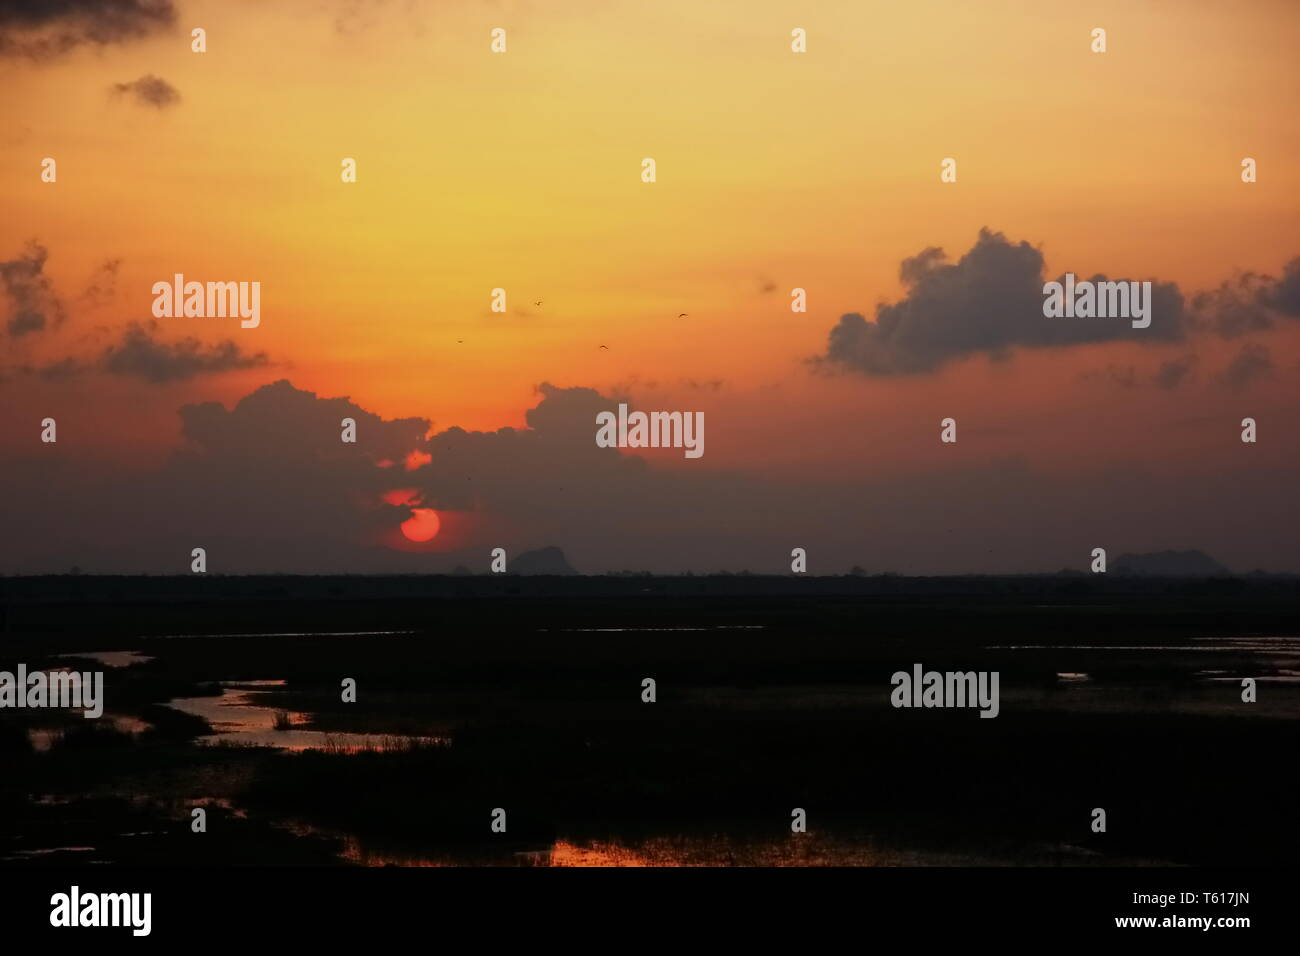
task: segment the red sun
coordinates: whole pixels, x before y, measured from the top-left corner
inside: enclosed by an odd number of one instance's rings
[[[400,525],[403,535],[412,542],[426,542],[434,538],[439,532],[441,524],[438,514],[435,510],[428,508],[413,508],[411,517]]]

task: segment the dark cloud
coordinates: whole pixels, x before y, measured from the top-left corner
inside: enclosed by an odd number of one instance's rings
[[[399,461],[420,444],[431,423],[419,417],[386,420],[344,397],[323,398],[281,380],[258,388],[228,409],[215,401],[185,405],[179,411],[185,448],[137,493],[142,506],[149,515],[168,515],[169,528],[155,530],[148,543],[168,563],[197,545],[208,549],[209,567],[232,571],[247,567],[275,570],[305,568],[356,571],[400,569],[410,558],[376,548],[376,540],[411,515],[409,509],[384,504],[380,496],[406,476],[399,467],[381,467],[381,463]],[[356,420],[356,443],[341,441],[343,418]]]
[[[1230,339],[1273,328],[1274,320],[1268,301],[1275,284],[1271,277],[1252,273],[1245,273],[1210,290],[1197,293],[1190,298],[1189,309],[1198,330],[1213,333],[1223,338]]]
[[[1241,274],[1215,288],[1192,296],[1189,303],[1191,322],[1198,331],[1213,333],[1227,340],[1254,333],[1265,332],[1277,327],[1279,317],[1287,319],[1300,317],[1300,256],[1285,264],[1281,278],[1250,272]]]
[[[91,278],[80,298],[92,307],[101,305],[111,300],[116,293],[116,282],[121,263],[120,257],[104,261]]]
[[[1263,299],[1266,304],[1287,317],[1300,317],[1300,256],[1289,261],[1284,268],[1283,276],[1264,290]]]
[[[1167,481],[1153,497],[1153,475],[1141,468],[1036,470],[1006,459],[870,478],[837,475],[763,476],[722,469],[670,468],[594,445],[595,414],[615,401],[591,389],[543,386],[526,428],[476,432],[450,427],[427,439],[427,419],[385,420],[345,398],[323,398],[282,381],[259,388],[229,409],[218,403],[189,404],[180,409],[184,447],[153,471],[88,468],[74,444],[64,442],[6,459],[7,495],[0,497],[0,540],[25,542],[22,549],[0,549],[0,571],[36,573],[77,565],[100,572],[188,573],[191,548],[206,548],[210,573],[447,572],[459,564],[485,573],[491,548],[502,546],[510,556],[554,544],[582,571],[719,569],[788,572],[791,547],[807,547],[814,574],[861,566],[909,573],[1012,572],[1079,566],[1099,539],[1128,552],[1196,545],[1233,567],[1300,568],[1295,536],[1255,534],[1261,513],[1280,528],[1298,520],[1292,448],[1281,467],[1262,468],[1253,460],[1232,466],[1222,482]],[[443,513],[447,539],[432,553],[390,548],[411,508],[383,503],[385,491],[413,488],[423,492],[429,505],[465,509]],[[431,462],[413,472],[383,463],[403,461],[413,450],[431,454]],[[357,419],[357,444],[340,442],[340,419]],[[31,502],[57,502],[56,512]]]
[[[1044,261],[1041,252],[1025,242],[1011,243],[1002,234],[982,229],[973,247],[953,264],[941,248],[931,247],[902,262],[899,275],[908,292],[900,302],[877,305],[874,323],[856,313],[844,315],[830,333],[827,352],[813,361],[818,365],[877,376],[933,372],[949,361],[976,354],[1002,357],[1013,347],[1058,347],[1117,340],[1148,342],[1176,340],[1184,334],[1183,300],[1175,284],[1153,282],[1151,327],[1135,330],[1127,320],[1047,318],[1043,315]],[[1105,275],[1090,276],[1092,282],[1110,281]]]
[[[1274,368],[1270,350],[1265,346],[1257,344],[1246,344],[1232,360],[1223,372],[1222,379],[1230,388],[1241,389],[1255,381],[1270,375]]]
[[[1171,390],[1176,388],[1188,381],[1196,361],[1195,356],[1189,355],[1184,357],[1164,362],[1160,367],[1155,377],[1155,384],[1162,389]]]
[[[470,432],[454,426],[431,437],[426,448],[433,460],[412,474],[430,507],[464,509],[478,505],[526,519],[538,516],[557,501],[556,489],[567,485],[594,508],[618,492],[617,474],[643,468],[643,460],[623,456],[617,450],[595,446],[596,413],[617,408],[618,400],[607,398],[591,388],[561,388],[545,382],[537,388],[543,399],[526,413],[527,429],[502,428],[494,432]]]
[[[38,368],[24,370],[48,382],[63,382],[78,377],[88,369],[83,363],[71,358],[65,358]]]
[[[120,341],[108,348],[102,356],[100,367],[111,374],[133,377],[155,384],[186,380],[198,375],[259,367],[269,364],[265,353],[247,354],[232,339],[206,347],[195,337],[188,337],[173,343],[158,342],[154,337],[156,322],[147,324],[133,323],[125,330]]]
[[[65,316],[62,304],[55,295],[49,277],[44,271],[49,252],[33,240],[17,258],[0,262],[0,279],[11,305],[11,311],[5,325],[9,336],[16,338],[45,330],[62,322]]]
[[[0,569],[80,567],[188,573],[191,548],[204,546],[213,572],[316,570],[353,573],[412,570],[424,556],[407,554],[379,546],[410,514],[409,508],[385,504],[381,496],[394,487],[409,487],[407,471],[382,464],[399,461],[421,445],[431,423],[419,417],[386,420],[346,398],[325,398],[278,380],[254,390],[229,408],[215,401],[186,404],[179,409],[182,445],[170,458],[151,470],[119,473],[110,468],[87,469],[74,444],[64,443],[62,415],[60,444],[37,449],[68,454],[19,456],[6,463],[6,485],[14,494],[0,497],[0,540],[30,540],[30,549],[0,549]],[[76,534],[53,534],[30,501],[61,501],[60,517]],[[341,419],[356,420],[356,443],[341,442]]]
[[[1123,387],[1130,388],[1139,387],[1136,369],[1132,366],[1118,366],[1112,365],[1107,367],[1105,374],[1110,381]]]
[[[1145,388],[1154,387],[1166,390],[1173,390],[1190,381],[1197,358],[1192,353],[1181,357],[1162,362],[1153,373],[1133,365],[1108,365],[1103,368],[1086,371],[1078,377],[1085,382],[1102,382],[1128,388]]]
[[[722,389],[725,383],[723,379],[713,379],[701,381],[689,378],[681,380],[683,386],[693,391],[707,391],[716,392]]]
[[[320,398],[315,393],[294,387],[288,380],[281,380],[261,387],[239,401],[231,411],[214,402],[185,405],[180,410],[183,435],[206,454],[226,458],[235,457],[313,461],[342,457],[366,462],[397,461],[418,447],[432,424],[425,418],[412,417],[387,421],[352,402],[348,397]],[[357,443],[345,443],[340,440],[342,418],[351,418],[357,423]]]
[[[141,105],[151,106],[161,110],[179,103],[180,95],[176,88],[162,78],[150,74],[126,83],[115,83],[111,88],[115,94],[128,96]]]
[[[192,379],[200,375],[267,366],[270,362],[264,352],[249,354],[231,339],[207,346],[192,336],[170,343],[157,340],[157,322],[129,323],[115,343],[107,347],[94,362],[67,357],[42,365],[27,364],[11,366],[7,371],[52,382],[66,381],[96,370],[158,384]],[[0,284],[11,304],[5,326],[11,338],[28,336],[62,324],[66,313],[45,270],[48,251],[33,240],[17,258],[0,262]],[[121,259],[108,259],[100,265],[79,300],[94,308],[113,298]]]
[[[84,45],[103,46],[136,40],[169,28],[176,22],[176,12],[173,0],[0,0],[0,55],[45,59],[57,56]]]

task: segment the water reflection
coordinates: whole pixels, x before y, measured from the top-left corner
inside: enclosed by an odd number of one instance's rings
[[[1064,844],[1007,847],[1005,853],[993,849],[973,847],[960,849],[916,848],[915,837],[899,836],[897,843],[875,834],[843,831],[772,835],[770,831],[721,833],[700,831],[646,836],[572,834],[535,848],[515,848],[492,852],[482,849],[434,850],[420,851],[298,821],[279,824],[296,835],[331,838],[341,843],[340,858],[359,866],[447,867],[468,866],[535,867],[785,867],[839,866],[848,867],[1165,865],[1159,860],[1110,858],[1086,848]]]
[[[222,744],[273,748],[291,751],[315,749],[338,753],[399,750],[417,746],[447,746],[451,740],[445,737],[358,733],[296,729],[295,725],[310,722],[311,714],[284,711],[260,702],[253,696],[286,687],[285,680],[221,681],[222,694],[211,696],[172,699],[167,706],[206,720],[215,733],[197,738],[197,742],[205,745]]]
[[[105,667],[113,669],[124,668],[153,661],[154,657],[138,651],[92,651],[61,654],[56,656],[66,659],[71,658],[93,660]]]
[[[27,735],[33,750],[39,753],[48,752],[64,738],[67,727],[34,727],[27,730]],[[98,723],[110,725],[117,732],[137,736],[150,729],[152,725],[142,719],[129,715],[105,713]]]
[[[1300,636],[1252,637],[1194,637],[1191,644],[1120,644],[1098,643],[1093,644],[1065,643],[1046,643],[1006,645],[987,645],[988,650],[1053,650],[1112,651],[1195,652],[1256,654],[1288,656],[1300,656]]]

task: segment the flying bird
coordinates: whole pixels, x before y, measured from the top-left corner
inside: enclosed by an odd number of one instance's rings
[[[539,300],[533,303],[534,305],[539,307],[543,304],[542,300]]]
[[[608,346],[604,345],[600,345],[599,348],[602,349],[608,349]]]
[[[687,317],[688,314],[686,313],[681,313],[677,316],[680,318],[681,317]]]

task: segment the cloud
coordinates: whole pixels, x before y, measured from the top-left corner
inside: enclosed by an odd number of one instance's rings
[[[152,106],[160,110],[180,103],[180,95],[176,88],[162,78],[149,74],[130,82],[113,84],[111,89],[115,94],[128,96],[141,105]]]
[[[155,529],[131,558],[170,562],[196,545],[207,548],[209,567],[237,573],[246,568],[274,570],[319,569],[353,572],[410,567],[410,557],[376,548],[376,540],[411,515],[409,508],[384,505],[381,496],[408,474],[379,466],[382,461],[398,461],[420,444],[431,423],[420,417],[386,420],[344,397],[325,398],[281,380],[257,388],[229,409],[217,402],[188,403],[179,410],[184,447],[167,465],[129,494],[145,520],[123,522],[138,529],[164,516],[169,527]],[[356,420],[356,443],[341,441],[341,419]]]
[[[434,556],[405,553],[381,546],[410,514],[410,508],[383,503],[383,493],[406,485],[411,473],[381,463],[399,461],[422,444],[431,422],[417,417],[386,420],[344,397],[326,398],[279,380],[256,389],[229,408],[219,402],[193,402],[178,408],[182,444],[167,460],[144,469],[88,468],[75,443],[62,453],[64,420],[59,416],[61,442],[32,455],[16,454],[6,465],[6,487],[14,493],[0,498],[0,540],[29,542],[22,550],[0,549],[0,572],[20,567],[61,570],[75,564],[92,569],[188,573],[191,548],[205,547],[212,572],[319,571],[358,573],[422,569]],[[65,532],[51,534],[49,520],[29,505],[47,492],[61,502],[59,519]],[[356,420],[356,443],[341,441],[343,418]]]
[[[844,315],[830,333],[826,353],[813,361],[818,366],[852,371],[872,377],[933,372],[950,361],[977,354],[1002,357],[1013,347],[1059,347],[1117,340],[1148,342],[1176,340],[1184,334],[1183,300],[1175,284],[1153,282],[1151,327],[1136,330],[1124,319],[1051,319],[1043,316],[1043,258],[1041,252],[1025,242],[1011,243],[1003,235],[984,228],[972,248],[953,264],[942,249],[933,246],[902,262],[899,274],[908,294],[898,302],[877,305],[873,323],[857,313]],[[1090,278],[1092,282],[1109,281],[1102,274]]]
[[[158,342],[154,337],[156,322],[147,324],[133,323],[127,327],[119,342],[108,347],[101,359],[100,368],[112,374],[136,378],[155,384],[186,380],[199,375],[265,366],[269,362],[265,353],[247,354],[231,339],[205,347],[197,338],[188,337],[173,343]]]
[[[387,421],[352,402],[348,397],[320,398],[315,393],[295,387],[284,379],[262,386],[239,401],[231,411],[214,402],[184,405],[180,410],[183,436],[209,455],[227,458],[277,459],[307,462],[343,457],[373,463],[399,460],[418,446],[432,424],[425,418],[412,417]],[[353,418],[357,425],[358,442],[346,444],[340,440],[342,418]]]
[[[1155,377],[1155,384],[1162,389],[1169,390],[1175,389],[1189,379],[1197,358],[1193,355],[1189,355],[1162,363]]]
[[[561,388],[545,382],[537,387],[543,399],[526,413],[527,429],[503,428],[493,432],[466,431],[455,426],[430,437],[427,447],[431,462],[411,474],[427,505],[435,508],[466,509],[481,507],[499,513],[530,520],[540,516],[562,498],[556,488],[592,489],[588,502],[593,509],[615,492],[617,472],[644,467],[642,460],[622,456],[616,449],[601,448],[595,445],[596,413],[617,407],[618,402],[586,387]],[[603,493],[592,486],[603,482],[607,483]]]
[[[180,408],[182,447],[160,465],[122,469],[88,463],[75,442],[21,451],[6,459],[7,495],[0,497],[0,540],[23,541],[23,549],[0,549],[0,573],[59,571],[75,565],[98,571],[188,574],[191,548],[205,547],[210,573],[380,573],[449,571],[459,563],[485,573],[490,549],[503,546],[511,558],[527,550],[555,544],[584,572],[650,569],[658,571],[741,569],[787,573],[792,546],[808,547],[816,573],[841,572],[857,562],[872,571],[930,572],[1053,570],[1082,563],[1096,540],[1114,540],[1123,551],[1199,546],[1233,566],[1300,567],[1294,536],[1257,536],[1259,513],[1278,524],[1296,518],[1294,451],[1285,448],[1279,468],[1241,461],[1218,482],[1161,478],[1144,468],[1037,470],[1013,460],[994,459],[867,477],[834,474],[766,475],[717,468],[669,467],[594,444],[595,414],[615,401],[593,389],[542,385],[525,427],[483,432],[447,428],[429,437],[425,418],[384,419],[346,398],[324,398],[280,380],[255,390],[231,407],[209,401]],[[431,551],[405,549],[397,528],[412,512],[396,489],[410,489],[440,511],[444,526]],[[356,445],[340,441],[341,418],[356,419]],[[414,453],[425,465],[409,471],[396,466]],[[31,501],[58,501],[57,514]],[[1225,484],[1239,493],[1224,499]]]
[[[1274,321],[1268,302],[1274,283],[1270,277],[1246,272],[1232,280],[1226,281],[1215,289],[1197,293],[1191,297],[1189,307],[1194,323],[1199,330],[1213,333],[1227,340],[1273,328]]]
[[[156,339],[157,322],[127,324],[119,339],[91,361],[69,356],[42,365],[24,364],[12,366],[6,371],[51,382],[67,381],[97,371],[158,384],[188,380],[201,375],[267,366],[270,362],[264,352],[249,354],[231,339],[206,346],[193,336],[169,343]],[[43,332],[62,323],[67,315],[45,270],[49,252],[33,240],[17,258],[0,262],[0,283],[12,305],[4,326],[9,336],[17,339]],[[99,307],[114,297],[121,259],[108,259],[100,265],[77,301],[91,308]]]
[[[93,307],[104,304],[112,299],[116,293],[116,281],[122,260],[118,258],[106,260],[100,265],[91,278],[80,298]]]
[[[1232,360],[1222,374],[1222,381],[1230,387],[1236,389],[1241,389],[1253,382],[1270,375],[1274,368],[1270,350],[1265,346],[1257,344],[1246,344]]]
[[[1263,293],[1264,302],[1280,313],[1292,318],[1300,317],[1300,257],[1295,257],[1285,265],[1282,278],[1271,284]]]
[[[63,307],[54,293],[49,277],[44,271],[49,252],[35,241],[29,242],[24,252],[14,259],[0,262],[0,282],[12,304],[12,310],[6,322],[6,330],[11,337],[16,338],[43,331],[62,322],[66,316]]]
[[[137,40],[169,28],[176,22],[176,12],[173,0],[5,0],[0,6],[0,56],[23,56],[35,59],[46,59],[61,55],[83,45],[104,46]]]
[[[1300,318],[1300,256],[1285,264],[1281,278],[1259,273],[1246,272],[1220,284],[1217,288],[1197,293],[1190,298],[1189,309],[1192,324],[1197,331],[1215,334],[1228,340],[1250,334],[1269,331],[1277,327],[1279,318],[1288,319]]]
[[[334,28],[339,35],[346,37],[356,37],[376,27],[387,17],[396,13],[391,0],[337,0]],[[425,35],[426,28],[420,17],[418,0],[404,0],[401,12],[406,20],[403,29],[417,36]]]
[[[22,370],[27,373],[35,375],[42,380],[48,382],[61,382],[68,381],[81,376],[88,369],[86,365],[73,358],[65,358],[38,368],[26,367]]]
[[[1133,388],[1139,385],[1136,369],[1132,365],[1126,366],[1109,365],[1102,374],[1111,382],[1127,388]],[[1095,373],[1083,377],[1097,377]]]
[[[1195,355],[1190,353],[1181,357],[1162,362],[1154,372],[1149,374],[1133,365],[1108,365],[1104,368],[1085,371],[1079,377],[1083,382],[1101,381],[1127,388],[1139,388],[1156,387],[1167,391],[1175,389],[1192,380],[1192,372],[1198,360]]]

